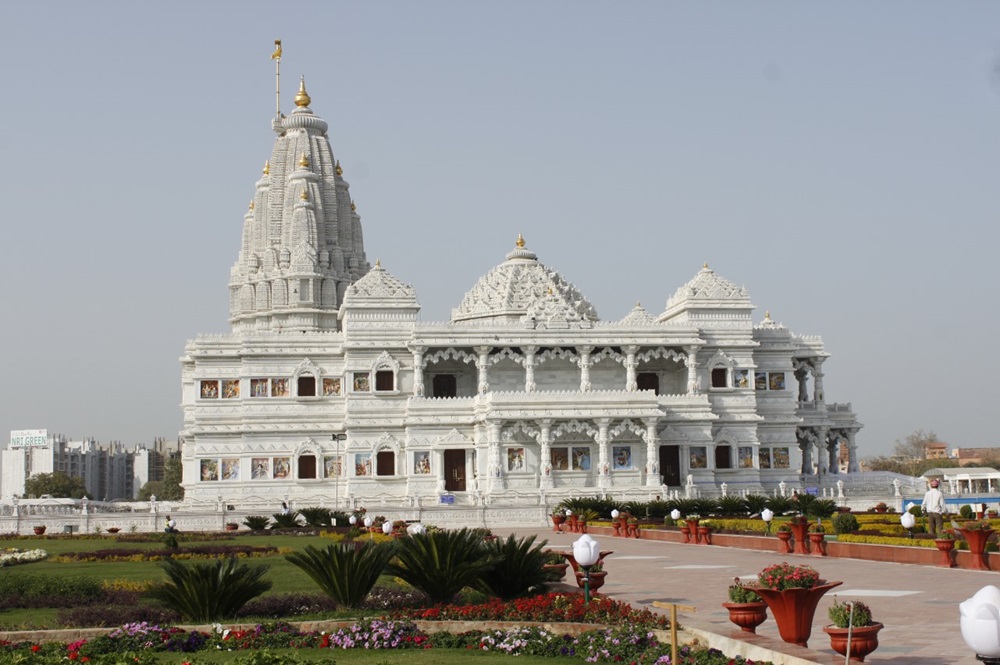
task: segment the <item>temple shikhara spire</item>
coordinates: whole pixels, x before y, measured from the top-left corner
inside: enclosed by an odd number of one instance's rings
[[[343,510],[376,501],[389,519],[459,522],[466,513],[513,523],[540,523],[552,505],[571,496],[612,496],[622,501],[805,490],[858,471],[858,421],[849,403],[828,402],[824,380],[829,355],[819,337],[794,333],[768,313],[756,314],[749,292],[705,264],[677,289],[654,283],[664,304],[648,310],[633,297],[641,287],[628,273],[613,273],[600,264],[601,247],[586,243],[540,247],[512,229],[504,247],[494,248],[497,263],[479,276],[448,274],[471,285],[447,321],[423,322],[415,289],[392,273],[390,262],[368,263],[361,221],[323,120],[315,113],[302,76],[289,114],[273,118],[274,144],[243,217],[242,237],[229,279],[231,332],[190,339],[182,359],[184,484],[187,500],[223,505],[230,500],[266,513],[284,501],[296,507],[322,505]],[[620,318],[604,319],[577,286],[539,256],[593,250],[595,271],[621,289]],[[641,245],[631,248],[636,260],[660,261],[664,280],[692,274],[700,258]],[[431,243],[419,250],[427,270],[454,271],[447,255],[463,241],[454,237],[446,249]],[[393,242],[390,219],[375,221],[382,248]],[[505,509],[479,514],[477,508],[487,504]],[[281,43],[276,41],[273,59],[280,64]],[[318,105],[326,96],[314,82]]]

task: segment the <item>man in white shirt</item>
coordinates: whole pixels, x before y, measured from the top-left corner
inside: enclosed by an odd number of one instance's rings
[[[938,490],[939,482],[936,478],[930,481],[930,489],[926,492],[921,505],[922,510],[927,517],[928,523],[928,528],[931,534],[936,537],[943,531],[943,515],[945,512],[945,503],[943,494]]]
[[[165,533],[177,533],[176,522],[171,516],[167,515],[166,518],[166,525],[164,529]]]

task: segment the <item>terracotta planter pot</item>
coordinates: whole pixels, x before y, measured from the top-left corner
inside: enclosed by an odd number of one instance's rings
[[[777,624],[780,635],[783,641],[806,647],[811,634],[812,624],[816,608],[822,596],[829,590],[842,584],[841,581],[818,585],[810,589],[796,588],[779,591],[759,588],[754,589],[767,604]]]
[[[822,629],[830,635],[832,649],[844,657],[848,654],[848,646],[850,646],[850,661],[864,662],[865,657],[878,648],[878,633],[883,627],[883,623],[874,623],[870,626],[860,627],[852,627],[850,640],[848,640],[848,633],[849,629],[827,626]]]
[[[937,548],[942,554],[942,561],[941,566],[950,568],[956,565],[954,561],[952,553],[955,545],[954,540],[950,539],[936,539],[935,544]]]
[[[779,553],[785,554],[789,554],[793,552],[791,540],[793,534],[789,531],[780,531],[780,530],[775,533],[781,542],[778,549]]]
[[[554,531],[561,533],[562,531],[561,526],[565,520],[565,516],[561,515],[552,515],[551,517],[554,527]]]
[[[808,528],[809,526],[806,522],[799,524],[790,524],[794,540],[794,546],[793,553],[798,554],[809,554]]]
[[[623,535],[621,531],[622,525],[618,520],[614,520],[611,524],[613,531],[613,537],[620,537]],[[628,534],[627,527],[626,525],[626,530],[624,535],[627,536]]]
[[[106,529],[107,532],[111,534],[115,534],[119,532],[121,528],[115,527],[111,527]]]
[[[972,553],[970,568],[974,570],[991,570],[985,560],[985,550],[986,544],[989,538],[993,533],[992,529],[963,529],[961,531],[963,538],[968,544],[971,555]]]
[[[731,622],[740,627],[743,632],[755,633],[756,627],[767,620],[767,604],[764,602],[752,602],[750,603],[725,603],[721,604],[729,611],[729,618]]]
[[[629,529],[629,533],[628,535],[634,538],[640,538],[640,528],[638,523],[628,525]]]
[[[698,542],[705,545],[711,544],[711,527],[705,526],[698,526]]]
[[[690,533],[690,542],[700,542],[699,535],[698,537],[699,520],[695,519],[685,520]]]
[[[809,537],[811,553],[817,556],[827,556],[825,537],[825,533],[817,533],[809,532]]]
[[[685,525],[679,528],[681,532],[684,537],[683,543],[691,543],[691,532],[689,527]]]
[[[237,531],[239,527],[239,525],[235,524],[226,524],[225,526],[225,530],[230,531]]]
[[[46,531],[46,526],[36,526],[32,528],[35,535],[43,535]]]
[[[567,522],[569,530],[574,533],[578,532],[579,528],[579,517],[575,515],[571,515],[567,517]]]
[[[607,571],[590,572],[590,588],[592,593],[603,586],[607,575]],[[575,574],[579,588],[584,588],[584,575],[583,571],[577,571]]]
[[[564,577],[569,567],[569,563],[559,563],[557,564],[544,564],[543,568],[551,573],[554,581],[561,581]]]

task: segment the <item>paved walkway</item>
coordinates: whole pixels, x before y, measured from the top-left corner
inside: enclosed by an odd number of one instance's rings
[[[680,614],[679,623],[720,635],[741,638],[741,632],[728,621],[728,613],[720,604],[726,601],[727,588],[737,576],[751,581],[762,568],[781,561],[814,566],[827,581],[843,580],[843,585],[828,593],[818,607],[808,650],[781,642],[772,616],[757,629],[763,646],[823,665],[845,662],[829,648],[829,638],[822,630],[835,594],[842,601],[857,599],[869,605],[876,620],[886,624],[879,636],[880,646],[865,662],[917,665],[971,665],[978,662],[960,635],[958,605],[985,585],[1000,585],[1000,573],[800,555],[789,555],[708,545],[678,544],[647,540],[596,536],[602,550],[614,550],[604,563],[609,575],[601,592],[641,607],[656,601],[696,606],[696,614]],[[536,534],[554,549],[570,549],[578,534],[557,534],[551,530],[524,529],[515,531],[520,535]]]

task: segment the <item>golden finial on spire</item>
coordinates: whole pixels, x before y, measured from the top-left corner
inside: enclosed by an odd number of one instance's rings
[[[295,105],[299,107],[307,107],[311,103],[311,99],[306,91],[304,80],[304,74],[300,79],[300,87],[294,99]]]
[[[282,114],[280,110],[281,106],[280,97],[280,66],[282,51],[280,39],[274,39],[275,49],[270,58],[275,61],[276,69],[276,119],[280,119]]]
[[[309,159],[305,152],[303,152],[298,163],[299,167],[308,168],[310,165]]]
[[[519,248],[524,248],[525,244],[525,241],[522,235],[522,234],[519,233],[517,238],[516,245]]]
[[[251,198],[248,209],[252,211],[253,210],[255,209],[255,201],[252,199]]]
[[[381,267],[380,259],[376,259],[375,267],[380,269]]]
[[[636,303],[635,307],[637,308],[641,308],[641,302],[637,300]]]
[[[310,200],[309,199],[308,190],[304,188],[300,194],[300,199],[304,201]]]
[[[709,265],[707,261],[703,263],[703,269],[708,269],[709,267]]]
[[[339,160],[337,160],[335,164],[335,171],[337,176],[342,176],[343,174],[343,170],[340,164]]]
[[[771,316],[769,311],[765,311],[765,320],[771,320]]]
[[[356,212],[357,208],[356,204],[353,200],[351,203],[351,210]]]
[[[551,296],[552,294],[553,296],[553,290],[551,286],[549,288],[548,286],[547,294]]]
[[[269,160],[266,160],[262,171],[264,175],[269,175],[270,171],[270,167]]]

